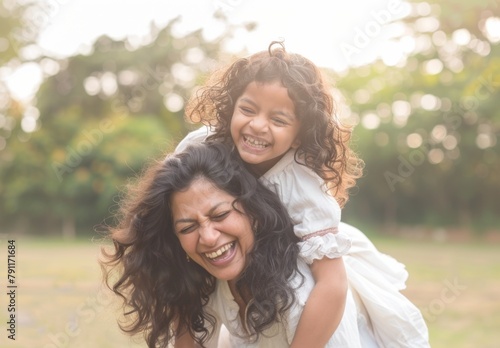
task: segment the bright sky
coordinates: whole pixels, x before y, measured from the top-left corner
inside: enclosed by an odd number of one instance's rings
[[[43,19],[44,27],[39,43],[46,53],[57,57],[72,55],[83,47],[91,45],[98,36],[106,34],[115,39],[122,39],[131,35],[141,37],[146,36],[152,21],[162,26],[175,17],[182,16],[181,24],[176,29],[179,35],[202,27],[207,38],[215,37],[220,30],[211,14],[217,9],[224,11],[232,23],[257,22],[257,29],[249,34],[240,34],[227,48],[237,50],[245,48],[251,53],[264,50],[272,40],[283,38],[288,51],[302,54],[320,66],[328,67],[338,71],[344,70],[349,66],[369,63],[379,57],[387,64],[395,65],[404,54],[404,49],[390,40],[391,36],[401,31],[402,26],[386,23],[406,16],[409,12],[409,5],[402,0],[303,0],[299,1],[281,0],[149,0],[52,0],[45,3]],[[36,81],[36,66],[28,65],[15,72],[9,80],[9,87],[20,99],[29,99],[36,89],[27,87],[25,75]]]

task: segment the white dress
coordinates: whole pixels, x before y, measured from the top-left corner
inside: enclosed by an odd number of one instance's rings
[[[296,287],[296,300],[288,312],[284,320],[274,324],[260,335],[258,340],[253,342],[244,338],[244,326],[238,313],[238,307],[230,291],[227,281],[218,280],[216,284],[216,290],[211,294],[205,310],[216,318],[217,325],[214,336],[207,346],[211,348],[217,347],[218,333],[223,324],[229,333],[229,342],[225,342],[226,346],[237,348],[244,347],[267,348],[285,348],[290,346],[300,317],[306,302],[314,285],[314,281],[309,266],[300,258],[297,267],[304,276],[304,283],[298,287],[302,278],[297,274],[291,281],[293,287]],[[332,348],[360,348],[364,347],[361,342],[358,325],[357,311],[352,293],[348,290],[344,313],[341,321],[337,329],[325,347]]]
[[[427,327],[420,311],[399,291],[405,288],[408,275],[404,265],[387,255],[380,253],[366,236],[362,232],[350,225],[340,222],[341,210],[336,200],[325,192],[323,180],[309,168],[294,162],[294,151],[289,151],[281,160],[259,179],[262,183],[278,194],[294,223],[294,233],[303,240],[299,243],[301,259],[308,263],[326,256],[330,258],[340,257],[347,252],[343,257],[350,288],[356,304],[358,326],[362,347],[399,348],[407,347],[412,348],[429,347]],[[202,142],[210,132],[206,126],[188,134],[179,144],[175,151],[181,151],[189,144]]]

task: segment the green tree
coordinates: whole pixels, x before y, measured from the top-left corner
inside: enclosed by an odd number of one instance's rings
[[[14,154],[7,150],[9,143],[26,140],[26,138],[19,130],[19,125],[23,116],[24,110],[24,106],[14,98],[7,87],[6,78],[13,70],[29,60],[22,51],[33,45],[36,39],[36,33],[42,24],[38,17],[34,16],[39,9],[39,3],[33,2],[3,1],[0,4],[0,67],[2,67],[2,72],[0,75],[0,178],[5,170],[9,162],[13,160]],[[4,180],[0,180],[0,196],[1,200],[5,205],[0,204],[0,219],[4,227],[7,222],[7,217],[2,211],[12,204],[7,203],[9,183]]]
[[[352,120],[360,123],[356,128],[355,135],[360,153],[366,162],[365,177],[359,181],[359,195],[354,196],[348,207],[346,217],[386,223],[422,224],[483,228],[491,228],[497,225],[500,213],[494,192],[500,191],[500,181],[497,172],[500,168],[500,161],[497,144],[500,126],[500,110],[496,107],[500,92],[500,52],[498,32],[493,32],[491,23],[497,23],[500,19],[494,16],[499,5],[491,1],[434,1],[430,2],[412,2],[412,14],[405,19],[405,33],[394,41],[414,44],[413,50],[405,60],[395,66],[386,66],[380,61],[370,65],[351,69],[345,77],[339,78],[339,87],[346,97]]]
[[[64,235],[73,236],[78,229],[88,231],[111,215],[114,198],[129,178],[139,172],[146,162],[172,149],[188,130],[183,115],[184,102],[202,74],[213,66],[213,61],[222,50],[222,45],[233,29],[230,25],[218,40],[205,40],[202,29],[178,38],[171,33],[178,20],[174,20],[162,29],[152,26],[150,42],[135,46],[129,41],[115,41],[102,36],[94,44],[91,52],[56,61],[58,72],[44,81],[37,94],[35,113],[39,113],[36,130],[30,134],[21,132],[22,136],[9,143],[3,154],[3,163],[0,172],[0,181],[10,183],[3,192],[4,200],[0,202],[1,218],[10,221],[23,221],[24,230],[34,233],[63,230]]]

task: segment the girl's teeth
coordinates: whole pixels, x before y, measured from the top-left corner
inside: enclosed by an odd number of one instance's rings
[[[231,243],[225,245],[219,249],[213,252],[209,253],[205,253],[206,256],[211,259],[214,259],[218,257],[228,250],[232,247],[233,243]]]
[[[246,141],[250,144],[254,146],[261,147],[263,148],[267,146],[267,143],[265,142],[254,139],[253,139],[246,137]]]

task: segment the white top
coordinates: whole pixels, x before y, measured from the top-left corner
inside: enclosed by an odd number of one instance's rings
[[[314,281],[310,270],[306,263],[299,259],[298,268],[304,276],[304,283],[295,290],[296,300],[283,321],[275,323],[261,334],[257,341],[251,342],[242,337],[245,329],[238,313],[238,307],[230,291],[227,281],[217,280],[216,289],[211,295],[208,303],[205,308],[207,312],[213,315],[217,321],[215,332],[219,332],[221,324],[225,326],[230,334],[229,341],[231,347],[280,348],[289,347],[291,343],[301,314],[311,291],[314,285]],[[330,348],[356,348],[364,347],[361,343],[357,321],[356,306],[352,294],[348,292],[344,314],[338,328],[325,347]],[[297,275],[291,280],[292,286],[296,287],[300,284],[301,276]],[[208,347],[217,347],[215,343],[209,342]]]
[[[351,241],[348,235],[338,230],[341,214],[341,209],[334,197],[323,192],[324,187],[322,179],[308,167],[298,164],[294,159],[294,151],[289,151],[282,157],[280,161],[261,177],[260,181],[266,186],[277,193],[292,219],[294,224],[294,232],[302,240],[299,244],[301,257],[309,264],[316,260],[324,257],[337,258],[347,253],[351,246]]]
[[[405,266],[391,257],[380,252],[362,232],[350,225],[340,222],[341,214],[340,207],[334,198],[325,192],[324,181],[310,169],[295,162],[293,152],[289,151],[281,160],[260,178],[261,182],[278,194],[293,220],[295,234],[302,238],[300,245],[300,256],[307,263],[325,256],[331,258],[343,256],[350,288],[355,301],[358,315],[358,325],[363,348],[370,347],[429,348],[427,327],[419,309],[400,293],[405,286],[408,275]],[[190,144],[203,142],[211,131],[206,127],[202,127],[187,135],[179,144],[175,151],[182,151]],[[340,325],[335,334],[341,330]],[[338,228],[338,234],[333,232]]]

